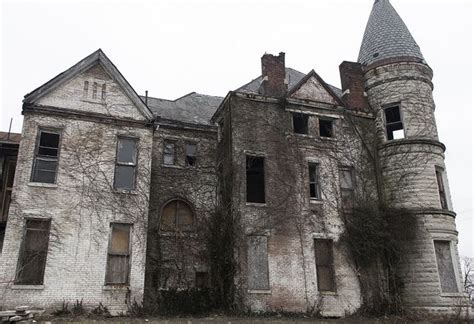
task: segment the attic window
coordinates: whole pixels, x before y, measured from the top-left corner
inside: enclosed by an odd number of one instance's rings
[[[102,100],[105,100],[106,94],[106,84],[104,84],[106,83],[102,84],[102,88],[101,97]]]
[[[398,105],[390,106],[384,109],[385,115],[385,119],[387,136],[387,140],[400,139],[405,137],[402,120],[401,121],[401,116],[400,109]]]
[[[89,97],[88,96],[89,82],[87,81],[85,81],[84,84],[83,97],[85,98]]]
[[[331,120],[320,119],[319,122],[319,132],[321,137],[333,137],[333,121]]]
[[[293,113],[293,124],[294,132],[300,134],[308,134],[308,115],[300,113]]]
[[[92,100],[93,99],[97,99],[97,91],[98,85],[95,81],[93,84]]]

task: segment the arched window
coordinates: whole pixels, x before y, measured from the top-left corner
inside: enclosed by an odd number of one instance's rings
[[[160,227],[162,231],[190,231],[193,229],[194,219],[194,215],[192,210],[190,206],[185,202],[181,200],[176,199],[169,202],[163,207],[161,215],[161,225]]]

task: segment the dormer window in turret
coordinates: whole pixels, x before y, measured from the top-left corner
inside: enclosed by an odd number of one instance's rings
[[[391,105],[384,108],[385,120],[386,132],[387,140],[400,139],[405,137],[403,123],[402,121],[400,108],[398,104],[396,105]]]

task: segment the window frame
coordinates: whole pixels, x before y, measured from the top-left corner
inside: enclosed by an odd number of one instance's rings
[[[50,218],[45,218],[25,217],[23,223],[22,237],[20,245],[20,250],[18,256],[15,274],[14,285],[21,286],[40,286],[44,284],[44,279],[49,249],[49,245],[51,230],[51,222],[52,222]],[[39,231],[46,232],[47,240],[44,253],[45,252],[44,263],[41,269],[41,281],[37,283],[22,283],[20,280],[20,276],[22,273],[21,269],[26,267],[21,262],[24,257],[25,249],[27,242],[25,241],[29,230],[34,231]],[[47,223],[47,230],[28,228],[28,221],[34,221]]]
[[[401,107],[401,103],[399,102],[397,103],[393,103],[382,106],[383,112],[383,116],[385,131],[385,137],[387,141],[389,141],[406,138],[406,132],[405,127],[404,118]],[[396,107],[397,107],[399,112],[400,120],[397,122],[392,122],[388,123],[387,119],[386,112],[389,108],[390,109]],[[398,124],[399,122],[401,126],[401,130],[403,130],[403,136],[404,137],[395,139],[393,135],[393,131],[391,131],[391,139],[389,135],[388,127],[392,125]]]
[[[330,293],[334,294],[337,293],[337,287],[335,271],[334,258],[334,240],[329,238],[314,238],[313,241],[315,265],[318,292],[323,294],[326,293]],[[317,242],[325,242],[325,243],[329,242],[329,255],[330,261],[329,265],[327,264],[318,264],[317,251]],[[317,270],[322,267],[327,267],[329,271],[331,283],[331,290],[322,290],[321,288],[319,270]]]
[[[458,268],[454,259],[453,258],[454,255],[453,242],[451,239],[443,238],[433,237],[433,243],[434,255],[436,263],[436,267],[438,276],[439,286],[441,296],[456,296],[462,293],[462,287],[460,287],[460,283],[458,279],[457,272],[458,274]],[[443,291],[443,286],[438,261],[438,255],[436,251],[436,242],[447,243],[450,256],[449,260],[451,264],[453,272],[453,276],[454,282],[456,286],[456,291]]]
[[[109,232],[107,252],[107,257],[106,262],[105,273],[104,286],[129,286],[130,282],[131,265],[132,251],[132,243],[133,223],[111,222],[109,228]],[[124,283],[114,283],[108,281],[109,273],[109,257],[112,256],[125,256],[128,258],[127,263],[127,270],[126,279]],[[127,226],[129,230],[128,233],[128,253],[111,253],[112,244],[113,228],[114,225]]]
[[[177,146],[177,142],[172,140],[165,139],[163,142],[163,153],[162,164],[165,166],[176,166],[177,164],[177,151],[176,153]],[[172,154],[173,158],[173,163],[166,163],[165,160],[165,156],[167,155],[166,150],[166,145],[168,144],[173,145],[173,150]]]
[[[309,194],[310,200],[322,200],[321,189],[320,165],[319,163],[313,162],[308,162],[308,172],[309,190]],[[315,169],[315,181],[311,181],[311,168],[314,167]],[[315,191],[316,195],[313,197],[311,194],[311,186],[315,184]]]
[[[449,206],[446,191],[446,185],[445,181],[444,172],[445,172],[443,168],[438,166],[435,166],[435,173],[438,191],[439,199],[440,199],[441,209],[448,210],[449,210]]]
[[[58,173],[59,169],[59,163],[61,151],[62,141],[62,134],[63,130],[61,128],[39,127],[37,131],[37,134],[33,156],[33,161],[30,178],[30,182],[36,183],[57,184]],[[41,140],[41,136],[42,132],[59,135],[58,145],[57,150],[57,156],[54,158],[46,156],[39,155],[40,144]],[[37,161],[38,160],[51,162],[56,161],[56,167],[54,173],[54,182],[48,182],[34,181],[35,177]]]
[[[334,120],[335,119],[319,117],[321,118],[318,118],[318,129],[319,137],[322,138],[326,139],[331,138],[335,138],[335,124]],[[326,122],[330,122],[331,127],[330,132],[331,136],[325,136],[321,135],[321,121]]]
[[[341,201],[341,209],[345,212],[352,210],[354,206],[355,194],[355,186],[356,188],[355,179],[355,172],[353,167],[351,166],[339,166],[339,185]],[[342,186],[342,180],[341,173],[344,171],[349,171],[351,176],[352,189],[344,188]],[[344,198],[342,197],[344,196],[343,192],[350,192],[351,194],[351,206],[350,208],[346,208],[343,203]]]
[[[245,196],[246,200],[245,200],[247,204],[258,204],[262,205],[266,204],[267,200],[266,193],[266,157],[263,155],[259,155],[251,154],[247,153],[246,155],[245,153]],[[263,184],[262,188],[263,192],[263,201],[249,201],[248,190],[249,187],[248,182],[248,160],[249,158],[258,159],[262,159],[263,161],[263,170],[262,174],[263,180],[262,179]]]
[[[296,134],[305,135],[309,135],[309,119],[310,115],[302,112],[291,112],[292,116],[292,120],[293,132]],[[304,132],[297,131],[296,123],[296,119],[298,119],[298,118],[304,123],[303,128]]]
[[[138,143],[139,145],[139,138],[131,136],[119,135],[117,138],[116,151],[115,158],[114,177],[113,186],[114,190],[121,191],[128,191],[128,192],[136,190],[137,178],[137,173],[139,154]],[[119,154],[119,144],[122,139],[135,141],[135,163],[121,162],[118,160]],[[117,187],[116,183],[117,175],[117,166],[128,167],[133,167],[133,184],[132,188],[123,188]]]
[[[195,142],[189,141],[186,142],[185,143],[185,147],[184,151],[185,155],[185,163],[186,167],[193,168],[197,167],[198,146],[199,145]],[[188,159],[188,151],[187,153],[188,146],[192,146],[191,145],[195,147],[195,155],[193,156],[194,158],[194,164],[189,164]]]
[[[194,232],[196,228],[196,212],[192,204],[188,200],[178,197],[167,200],[164,204],[163,202],[160,212],[159,227],[160,232],[167,233],[174,233],[178,232],[185,233]],[[179,229],[178,226],[178,218],[179,202],[184,203],[190,210],[192,214],[192,223],[189,227],[191,228],[187,230]],[[164,209],[171,203],[177,201],[176,209],[174,215],[174,230],[169,230],[162,228],[163,214]]]

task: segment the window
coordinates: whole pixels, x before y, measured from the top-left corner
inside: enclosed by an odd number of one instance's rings
[[[403,122],[402,124],[400,109],[398,105],[393,106],[389,106],[384,109],[385,115],[386,128],[387,136],[387,140],[399,139],[404,137]]]
[[[451,254],[450,241],[434,241],[435,252],[436,256],[438,271],[440,282],[441,288],[441,292],[446,293],[459,292],[456,280],[452,257]]]
[[[16,165],[16,159],[12,157],[6,157],[3,161],[3,167],[0,159],[0,219],[0,223],[7,221],[10,204],[11,200],[11,196],[13,187],[14,177]]]
[[[92,99],[97,99],[97,90],[98,86],[97,82],[94,82],[93,85]]]
[[[58,132],[46,130],[40,130],[33,164],[32,177],[32,182],[51,183],[55,183],[58,164],[59,154],[60,133]]]
[[[189,231],[193,230],[194,220],[194,215],[192,210],[190,206],[185,202],[181,200],[172,200],[165,205],[162,210],[161,217],[161,231]]]
[[[318,287],[318,291],[323,292],[335,292],[336,290],[334,271],[333,258],[333,244],[332,240],[326,239],[315,239],[314,243],[315,247],[315,257]]]
[[[208,272],[196,272],[195,275],[195,287],[201,289],[208,288],[208,284],[209,280]]]
[[[308,115],[300,113],[293,113],[293,128],[295,133],[302,134],[308,134]]]
[[[195,166],[196,162],[196,159],[197,145],[192,143],[187,143],[186,146],[186,166]]]
[[[105,278],[106,285],[128,284],[130,264],[130,233],[131,225],[127,224],[111,223],[111,231],[109,243],[107,262],[106,279]]]
[[[437,167],[436,168],[435,170],[437,182],[440,200],[442,209],[448,209],[448,208],[445,189],[443,177],[443,171],[441,168]]]
[[[163,163],[166,165],[174,165],[175,163],[175,144],[172,142],[165,142],[164,144]]]
[[[319,133],[321,137],[333,137],[333,120],[319,119]]]
[[[321,199],[320,185],[319,166],[319,165],[314,163],[310,163],[309,166],[309,180],[310,198],[315,199]]]
[[[248,290],[269,290],[268,256],[267,249],[267,236],[248,236]]]
[[[247,198],[247,202],[260,203],[265,203],[265,188],[264,165],[264,157],[246,156],[246,178]]]
[[[86,81],[84,83],[83,98],[87,99],[88,97],[89,83],[90,82]]]
[[[15,280],[15,284],[20,285],[42,285],[44,276],[48,247],[50,224],[50,220],[28,219],[26,221],[24,233],[18,262],[17,275]]]
[[[224,129],[225,125],[224,118],[222,118],[218,123],[218,142],[221,142],[224,136]]]
[[[104,101],[106,97],[106,84],[104,84],[106,83],[102,84],[101,99],[102,100]]]
[[[137,140],[132,138],[118,138],[116,161],[114,183],[114,189],[120,189],[131,190],[135,189],[135,173],[137,162]]]
[[[354,192],[353,173],[353,169],[349,167],[344,167],[339,170],[340,183],[341,197],[341,206],[343,210],[348,210],[353,208]]]

